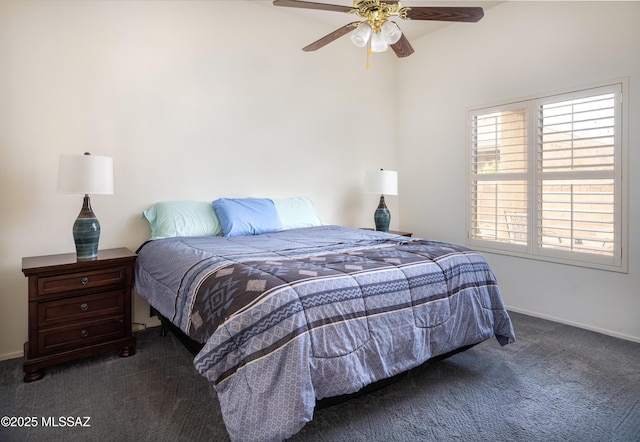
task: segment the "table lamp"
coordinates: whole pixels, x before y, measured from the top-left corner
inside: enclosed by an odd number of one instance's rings
[[[73,226],[73,234],[78,260],[92,260],[97,258],[100,232],[100,224],[92,209],[89,194],[113,194],[113,161],[111,157],[94,156],[87,152],[83,155],[60,155],[57,193],[69,193],[84,194],[83,206]]]
[[[365,175],[365,193],[381,194],[379,204],[374,214],[374,220],[377,231],[388,232],[391,218],[390,212],[385,203],[384,195],[397,195],[397,172],[393,171],[380,169],[381,170],[367,171]]]

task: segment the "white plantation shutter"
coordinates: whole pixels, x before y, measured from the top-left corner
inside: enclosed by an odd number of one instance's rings
[[[469,111],[469,145],[468,244],[477,248],[535,258],[615,270],[626,271],[623,247],[626,237],[622,214],[626,194],[622,179],[622,82],[601,87]]]
[[[527,190],[527,128],[528,122],[527,109],[515,107],[511,109],[483,111],[473,114],[472,119],[473,148],[472,155],[472,237],[483,239],[509,244],[526,245],[528,241]]]

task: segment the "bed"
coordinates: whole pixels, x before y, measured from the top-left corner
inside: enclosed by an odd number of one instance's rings
[[[494,336],[502,346],[515,340],[513,328],[491,269],[481,255],[462,246],[372,231],[313,223],[310,227],[286,228],[281,224],[264,232],[233,235],[203,235],[156,237],[139,247],[134,288],[152,307],[201,347],[194,360],[195,368],[215,386],[227,431],[232,441],[282,440],[296,433],[312,419],[317,400],[353,393],[372,383],[393,377],[438,356],[481,342]]]

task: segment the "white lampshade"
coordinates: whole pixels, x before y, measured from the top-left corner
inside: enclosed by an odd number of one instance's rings
[[[113,194],[114,190],[113,169],[113,161],[112,157],[97,156],[86,153],[83,155],[60,155],[57,191],[61,193],[98,194]]]
[[[395,22],[391,21],[385,21],[382,26],[381,33],[386,43],[390,45],[397,43],[401,39],[402,33],[399,27]]]
[[[382,170],[367,171],[365,175],[365,192],[369,193],[373,193],[381,195],[398,195],[397,178],[397,171]]]
[[[388,49],[388,45],[384,37],[381,32],[374,32],[371,38],[371,52],[383,52]]]
[[[364,47],[367,43],[371,34],[371,26],[367,23],[362,23],[353,33],[350,38],[355,45],[359,47]]]

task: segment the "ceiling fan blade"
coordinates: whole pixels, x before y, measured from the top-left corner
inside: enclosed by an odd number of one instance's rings
[[[429,20],[442,21],[465,22],[476,22],[483,18],[484,14],[482,7],[411,7],[407,9],[407,18],[413,20]]]
[[[352,10],[351,6],[336,5],[302,1],[292,0],[274,0],[273,3],[274,6],[292,7],[297,8],[311,9],[331,11],[348,13]]]
[[[406,57],[412,54],[415,51],[406,37],[403,33],[399,41],[391,45],[391,47],[397,56],[397,57],[402,58]]]
[[[352,22],[325,36],[307,46],[303,48],[303,51],[309,52],[310,51],[314,51],[321,48],[335,40],[347,34],[352,31],[358,26],[359,22]]]

